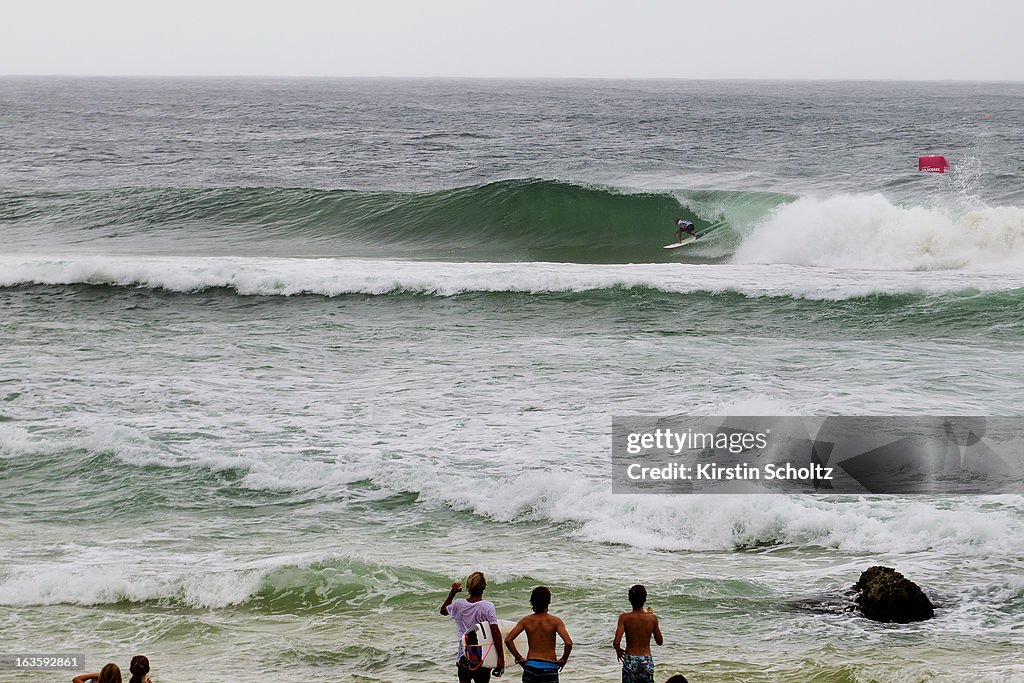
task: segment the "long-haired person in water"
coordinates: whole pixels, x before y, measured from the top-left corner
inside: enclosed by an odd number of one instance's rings
[[[130,679],[129,683],[152,683],[148,675],[150,671],[150,664],[148,658],[142,655],[137,655],[132,658],[130,665],[129,670],[132,675]]]
[[[123,683],[122,675],[118,666],[113,663],[108,663],[97,673],[85,674],[77,676],[73,679],[73,683],[88,683],[93,680],[99,683]]]

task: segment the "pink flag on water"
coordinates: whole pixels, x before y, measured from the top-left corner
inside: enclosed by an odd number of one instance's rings
[[[938,155],[919,156],[919,164],[918,171],[945,173],[949,171],[950,165],[948,161],[944,156]]]

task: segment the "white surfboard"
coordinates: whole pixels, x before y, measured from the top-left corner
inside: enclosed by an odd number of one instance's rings
[[[466,637],[475,632],[483,659],[481,666],[485,668],[495,668],[497,664],[497,643],[493,642],[490,624],[478,624],[474,630],[467,632]],[[515,645],[521,656],[526,657],[529,647],[525,631],[518,635],[514,641]],[[498,624],[499,630],[503,639],[512,629],[517,622],[499,619]],[[505,655],[507,669],[513,663],[510,655],[506,650]]]
[[[697,237],[693,236],[688,236],[681,241],[667,245],[662,248],[667,249],[672,249],[686,245],[696,241]]]

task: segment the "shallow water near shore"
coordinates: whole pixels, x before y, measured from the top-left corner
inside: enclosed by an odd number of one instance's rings
[[[683,672],[692,681],[957,681],[1024,681],[1024,497],[1004,496],[624,496],[610,493],[610,416],[628,414],[1015,415],[1024,398],[1024,218],[1020,150],[1024,88],[1014,84],[296,81],[2,80],[5,159],[0,160],[0,519],[0,626],[11,652],[84,652],[90,668],[146,653],[157,681],[245,679],[257,670],[289,681],[453,681],[454,629],[436,610],[452,581],[482,569],[501,618],[523,616],[531,588],[546,584],[577,645],[562,680],[594,682],[619,679],[611,639],[630,584],[645,583],[667,643],[655,651],[659,680]],[[935,620],[917,625],[880,625],[803,602],[841,594],[873,563],[893,566],[923,586],[938,606]],[[694,248],[666,250],[678,214],[708,233]],[[954,161],[951,176],[916,174],[916,156],[940,149]],[[0,681],[53,680],[53,673],[0,673]]]

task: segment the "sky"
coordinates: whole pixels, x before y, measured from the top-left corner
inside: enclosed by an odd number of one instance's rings
[[[473,0],[3,0],[0,4],[0,75],[284,76],[289,77],[501,77],[978,80],[1024,80],[1024,3],[1014,0],[992,0],[980,4],[966,0],[620,0]]]

